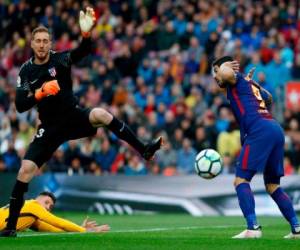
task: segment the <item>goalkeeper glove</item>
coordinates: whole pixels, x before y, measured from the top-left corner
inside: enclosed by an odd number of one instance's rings
[[[86,38],[86,37],[90,37],[91,33],[91,29],[92,29],[96,21],[95,13],[93,9],[94,8],[88,7],[86,9],[86,13],[85,13],[82,11],[80,11],[79,22],[80,27],[82,36]]]
[[[37,89],[35,92],[35,99],[38,101],[42,100],[44,98],[51,95],[57,95],[60,90],[60,88],[58,84],[57,80],[53,80],[44,83],[41,88]]]

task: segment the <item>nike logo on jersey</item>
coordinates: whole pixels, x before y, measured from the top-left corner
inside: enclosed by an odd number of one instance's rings
[[[38,81],[38,79],[34,79],[36,80],[30,81],[30,84],[33,84]]]
[[[122,132],[123,132],[123,131],[125,127],[125,123],[123,122],[121,129],[118,131]]]

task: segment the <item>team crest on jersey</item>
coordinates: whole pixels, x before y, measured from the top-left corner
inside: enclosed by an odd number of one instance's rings
[[[55,67],[53,67],[49,69],[48,68],[49,74],[53,77],[57,76],[56,75],[56,71]]]

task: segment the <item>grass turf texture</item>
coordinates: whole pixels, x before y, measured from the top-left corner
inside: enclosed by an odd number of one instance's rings
[[[112,232],[100,234],[69,234],[65,233],[61,234],[53,234],[37,233],[30,231],[19,233],[17,238],[0,238],[0,250],[22,250],[26,249],[35,250],[50,250],[73,249],[71,250],[84,249],[88,250],[97,249],[103,249],[107,250],[114,249],[139,250],[158,249],[162,250],[169,249],[175,250],[206,249],[230,250],[239,249],[256,249],[254,250],[263,249],[300,249],[300,240],[286,240],[281,238],[290,231],[288,224],[280,217],[260,217],[259,220],[263,227],[263,238],[259,239],[235,240],[230,237],[244,229],[244,220],[240,217],[193,217],[186,215],[159,215],[137,216],[102,216],[94,214],[90,214],[90,219],[95,219],[102,224],[109,224]],[[60,213],[59,215],[79,223],[84,219],[85,215],[77,213]]]

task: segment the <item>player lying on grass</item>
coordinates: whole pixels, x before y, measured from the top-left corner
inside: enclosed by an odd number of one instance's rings
[[[282,214],[290,224],[291,228],[291,232],[283,238],[300,238],[300,227],[297,217],[290,199],[280,186],[280,179],[284,174],[283,162],[284,150],[284,133],[278,122],[274,119],[267,108],[267,104],[271,103],[271,95],[252,80],[249,76],[245,77],[240,73],[234,70],[232,66],[233,58],[226,56],[216,60],[213,64],[213,75],[219,86],[226,89],[229,102],[235,117],[240,127],[242,148],[236,168],[236,177],[234,182],[239,202],[240,207],[247,222],[247,229],[232,238],[260,238],[262,235],[261,227],[258,223],[256,218],[254,197],[250,185],[251,180],[258,170],[263,172],[264,180],[267,191],[278,206]]]
[[[48,192],[42,192],[33,200],[26,200],[21,210],[16,228],[17,231],[23,231],[27,229],[31,229],[35,231],[44,232],[104,232],[109,231],[110,227],[107,225],[98,225],[95,221],[91,221],[88,219],[84,220],[81,226],[78,225],[70,221],[56,216],[51,213],[56,201],[55,197],[52,193]],[[0,208],[0,231],[6,227],[9,210],[9,204],[7,206]]]
[[[28,149],[21,164],[16,183],[13,189],[10,201],[8,222],[6,227],[0,234],[3,237],[16,237],[15,231],[18,217],[23,204],[24,194],[28,189],[28,184],[34,176],[37,170],[51,157],[53,153],[60,145],[66,141],[95,135],[98,127],[105,127],[114,133],[119,138],[125,141],[133,147],[146,160],[150,160],[161,146],[162,138],[160,137],[156,140],[145,145],[136,136],[124,122],[119,120],[105,109],[97,107],[92,109],[84,108],[80,107],[77,99],[72,91],[71,68],[72,64],[76,63],[89,54],[92,48],[91,31],[95,23],[95,14],[93,9],[88,7],[86,13],[80,11],[79,23],[83,37],[81,43],[76,49],[59,53],[51,51],[51,39],[49,31],[44,27],[38,27],[32,33],[31,46],[35,55],[25,63],[21,67],[17,83],[16,98],[15,104],[18,112],[23,112],[28,110],[36,105],[39,113],[40,124],[34,139],[30,144]]]

